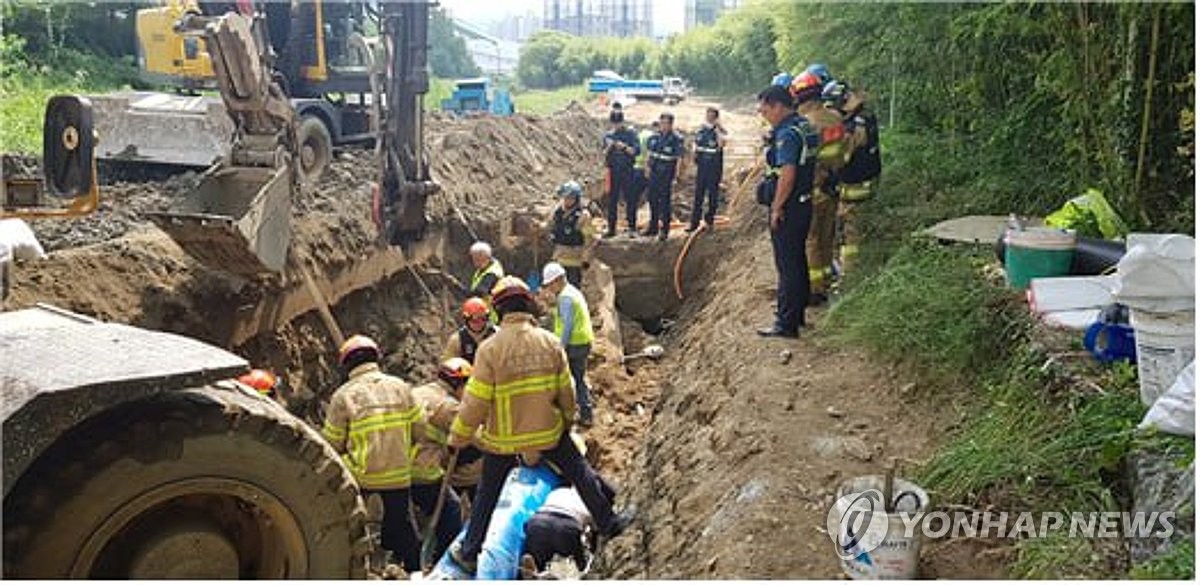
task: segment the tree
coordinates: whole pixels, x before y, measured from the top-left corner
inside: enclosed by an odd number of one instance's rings
[[[481,70],[469,54],[465,40],[459,35],[450,19],[440,7],[435,7],[430,13],[429,37],[431,42],[429,54],[429,65],[434,76],[445,78],[461,78],[481,75]]]

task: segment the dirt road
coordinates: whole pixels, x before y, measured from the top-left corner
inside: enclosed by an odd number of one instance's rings
[[[798,340],[763,340],[754,329],[772,322],[775,277],[765,215],[748,193],[729,192],[738,201],[732,210],[732,234],[702,235],[695,247],[723,246],[700,294],[685,301],[675,332],[666,338],[668,358],[654,368],[662,391],[627,483],[633,490],[631,500],[641,508],[639,530],[609,547],[612,576],[626,578],[838,578],[841,570],[823,526],[836,484],[847,478],[881,472],[889,458],[897,457],[902,470],[929,453],[947,423],[956,418],[952,405],[935,412],[889,364],[879,363],[863,352],[831,348],[811,325]],[[936,543],[929,547],[923,576],[998,577],[995,559],[975,556],[971,550],[940,550]],[[722,113],[735,153],[754,153],[763,127],[749,105]],[[695,99],[674,108],[680,127],[694,130],[707,104]],[[634,120],[655,116],[661,108],[638,104],[629,110]],[[738,177],[735,166],[751,164],[749,157],[729,161],[725,177]],[[822,311],[809,309],[809,324],[819,322]]]

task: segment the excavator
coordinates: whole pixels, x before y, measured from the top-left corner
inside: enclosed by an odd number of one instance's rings
[[[140,78],[148,84],[173,88],[174,92],[129,91],[92,97],[96,128],[106,137],[96,153],[99,159],[127,167],[139,165],[177,165],[204,168],[227,153],[232,129],[229,118],[222,110],[222,100],[196,92],[218,88],[213,59],[205,40],[177,29],[177,23],[186,16],[213,16],[231,12],[259,15],[263,23],[273,79],[288,97],[296,111],[302,178],[315,181],[331,161],[334,147],[371,144],[378,121],[370,98],[379,42],[380,12],[375,3],[363,1],[219,2],[207,0],[159,0],[158,6],[137,10],[135,21]]]
[[[49,306],[0,313],[0,388],[3,392],[3,577],[8,578],[363,578],[376,558],[377,512],[369,513],[348,469],[318,432],[268,398],[232,380],[250,369],[240,356],[187,337],[96,320]],[[174,30],[205,43],[233,136],[229,151],[207,170],[195,190],[153,218],[184,250],[209,267],[249,276],[277,274],[289,266],[291,202],[301,180],[296,110],[272,73],[266,18],[228,11],[220,15],[183,14]],[[429,177],[422,132],[422,95],[428,88],[427,58],[429,1],[380,3],[380,31],[387,67],[377,75],[379,185],[374,208],[383,241],[403,246],[425,234],[425,200],[438,189]],[[89,98],[57,95],[48,102],[44,128],[44,185],[5,184],[1,217],[72,217],[95,210],[100,194],[96,178],[96,151],[106,138],[94,125],[95,111]]]

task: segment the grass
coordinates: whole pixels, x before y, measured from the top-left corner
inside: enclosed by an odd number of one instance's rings
[[[551,90],[522,90],[514,93],[513,98],[516,111],[523,114],[542,115],[548,115],[563,109],[573,101],[584,103],[592,99],[584,84],[573,86],[569,86]]]
[[[454,81],[450,79],[440,78],[431,78],[429,90],[424,97],[424,107],[426,112],[436,111],[440,111],[442,100],[450,98],[454,89]]]
[[[856,270],[843,281],[844,293],[820,325],[833,341],[868,348],[878,355],[909,364],[923,381],[924,397],[933,409],[954,403],[972,414],[944,439],[935,454],[915,472],[919,482],[943,504],[992,505],[1006,511],[1118,511],[1125,503],[1118,480],[1123,459],[1135,448],[1151,448],[1167,453],[1184,468],[1195,459],[1191,441],[1135,431],[1145,410],[1136,393],[1136,369],[1126,365],[1111,367],[1087,366],[1084,374],[1102,390],[1082,392],[1067,378],[1081,373],[1043,367],[1051,350],[1050,343],[1040,338],[1018,296],[990,278],[991,248],[946,247],[912,233],[941,219],[970,214],[1007,212],[1003,198],[989,197],[979,186],[988,184],[987,169],[962,164],[939,139],[884,133],[885,169],[878,196],[863,208],[864,240]],[[1010,575],[1023,578],[1106,577],[1123,574],[1129,563],[1120,542],[1052,536],[1018,541]],[[1192,540],[1160,558],[1132,568],[1128,575],[1188,578],[1194,573]]]
[[[1176,580],[1193,581],[1195,576],[1195,549],[1194,534],[1176,544],[1164,554],[1134,566],[1130,572],[1130,577],[1135,579],[1158,580]]]
[[[5,36],[0,44],[0,151],[39,154],[42,149],[42,127],[46,100],[53,95],[75,93],[84,95],[102,93],[127,87],[137,82],[137,71],[131,59],[107,59],[62,48],[56,56],[44,59],[32,59],[23,54],[23,43],[15,37]]]

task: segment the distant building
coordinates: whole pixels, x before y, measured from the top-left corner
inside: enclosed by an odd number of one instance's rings
[[[543,0],[542,26],[546,29],[556,30],[580,36],[647,37],[653,36],[652,0]]]
[[[529,11],[524,14],[510,14],[499,20],[492,22],[488,29],[493,36],[507,41],[522,42],[542,28],[542,18],[534,11]]]
[[[686,0],[685,7],[685,31],[690,30],[698,26],[712,25],[723,12],[737,8],[741,4],[741,0]]]

